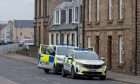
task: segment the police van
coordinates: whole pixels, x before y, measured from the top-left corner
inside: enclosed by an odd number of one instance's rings
[[[63,59],[67,54],[68,56],[69,51],[72,49],[76,48],[76,47],[64,45],[47,45],[41,44],[40,47],[38,55],[38,68],[40,69],[44,69],[44,72],[49,73],[50,69],[51,70],[55,73],[53,74],[57,74],[62,71],[62,63]]]
[[[105,80],[106,78],[106,65],[104,61],[95,53],[95,51],[84,49],[77,49],[70,51],[69,55],[64,58],[62,68],[62,77],[66,77],[68,75],[72,75],[70,76],[74,79],[79,77],[80,76],[94,77],[94,76],[98,77],[102,80]]]

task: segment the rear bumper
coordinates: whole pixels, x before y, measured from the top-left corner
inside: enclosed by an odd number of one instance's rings
[[[58,63],[56,65],[57,70],[60,72],[62,71],[62,64]]]

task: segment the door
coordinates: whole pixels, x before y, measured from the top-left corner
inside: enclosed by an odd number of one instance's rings
[[[108,36],[108,57],[107,61],[108,59],[107,63],[108,61],[107,65],[107,69],[110,70],[112,69],[112,36]]]

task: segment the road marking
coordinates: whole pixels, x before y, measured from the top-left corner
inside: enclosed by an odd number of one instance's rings
[[[0,84],[20,84],[18,83],[17,83],[8,79],[1,76],[0,77]]]

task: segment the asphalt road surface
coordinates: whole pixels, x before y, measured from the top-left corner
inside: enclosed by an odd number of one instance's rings
[[[21,60],[16,59],[7,57],[0,56],[0,84],[129,84],[127,83],[120,82],[116,81],[113,81],[108,79],[104,81],[102,81],[96,78],[92,79],[85,78],[77,79],[71,79],[70,77],[66,77],[66,78],[61,77],[61,75],[53,75],[53,73],[45,74],[44,71],[37,68],[37,65]]]

